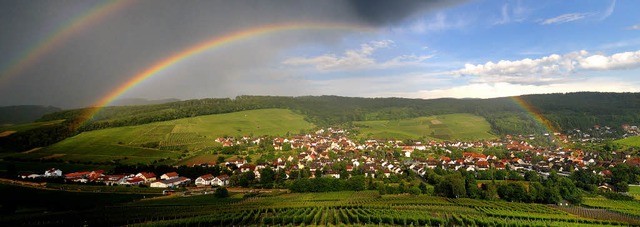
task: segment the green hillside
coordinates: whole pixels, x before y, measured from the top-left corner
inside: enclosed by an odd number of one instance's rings
[[[445,115],[440,115],[399,120],[358,121],[353,124],[357,126],[362,137],[382,139],[387,138],[406,139],[433,138],[443,140],[466,140],[493,139],[497,137],[490,133],[491,128],[489,123],[482,117],[470,114],[449,114]]]
[[[45,126],[47,126],[56,125],[61,123],[65,120],[51,120],[53,121],[39,122],[35,122],[20,124],[14,125],[0,126],[0,133],[5,132],[21,132],[30,130]]]
[[[638,147],[640,147],[640,136],[632,136],[634,137],[630,137],[623,139],[621,139],[614,142],[623,145]]]
[[[47,159],[54,158],[73,161],[90,161],[99,163],[117,161],[130,164],[159,162],[169,164],[175,163],[179,158],[191,153],[206,150],[221,145],[214,141],[217,137],[225,136],[262,135],[284,135],[288,132],[294,133],[315,128],[313,124],[304,121],[303,117],[288,110],[278,109],[262,109],[225,114],[209,115],[141,125],[114,128],[85,132],[38,151],[20,154],[16,157],[34,159]]]
[[[95,111],[91,108],[67,110],[45,115],[39,121],[65,120],[58,124],[47,127],[41,127],[0,137],[0,152],[18,152],[51,145],[83,132],[96,130],[161,122],[193,117],[262,109],[288,109],[303,116],[305,121],[324,127],[345,126],[358,121],[399,121],[426,116],[464,113],[483,117],[489,124],[493,135],[522,135],[551,133],[547,127],[539,123],[538,117],[544,118],[560,132],[576,129],[589,130],[595,125],[608,126],[614,129],[611,134],[605,134],[610,138],[619,138],[624,133],[619,126],[624,124],[637,125],[640,120],[637,111],[640,107],[640,93],[609,93],[581,92],[579,93],[532,95],[486,99],[452,99],[448,98],[436,99],[376,98],[363,98],[328,96],[306,96],[296,97],[274,96],[240,96],[233,98],[215,98],[174,102],[154,105],[103,107],[92,119],[85,119],[87,111]],[[431,135],[431,131],[427,132],[417,131],[407,137],[419,137]],[[449,132],[440,131],[440,138],[446,138]],[[233,134],[246,134],[243,132],[229,130]],[[532,117],[534,111],[537,117]],[[530,107],[526,109],[522,105]]]

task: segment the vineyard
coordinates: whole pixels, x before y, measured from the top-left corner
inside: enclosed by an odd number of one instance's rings
[[[610,210],[622,214],[631,216],[640,219],[640,202],[636,200],[632,201],[625,201],[609,200],[602,198],[586,198],[584,202],[583,202],[585,206],[596,208]]]
[[[547,205],[464,199],[449,199],[440,197],[404,195],[381,195],[376,191],[358,192],[302,193],[275,192],[245,195],[235,194],[228,198],[216,198],[211,195],[149,199],[90,211],[59,213],[37,214],[6,217],[0,222],[3,226],[26,225],[85,225],[184,226],[234,226],[257,225],[290,225],[294,226],[311,225],[341,225],[456,226],[622,226],[638,224],[636,219],[623,218],[613,215],[603,218],[602,214],[596,214],[602,209],[593,209],[596,213],[585,212]]]
[[[150,164],[154,163],[167,164],[173,164],[185,159],[191,158],[216,147],[220,147],[220,143],[214,141],[218,137],[233,136],[238,137],[252,135],[258,136],[267,135],[283,135],[313,129],[314,125],[304,120],[303,116],[284,109],[263,109],[223,114],[208,115],[140,125],[111,128],[86,132],[74,136],[45,148],[33,152],[11,154],[12,157],[29,160],[37,160],[47,157],[55,157],[60,160],[67,161],[101,163],[100,164],[118,162],[124,164]]]

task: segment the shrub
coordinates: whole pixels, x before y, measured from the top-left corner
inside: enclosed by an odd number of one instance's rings
[[[229,196],[228,190],[226,188],[222,187],[221,187],[217,189],[216,190],[214,194],[215,197],[220,198],[224,198]]]

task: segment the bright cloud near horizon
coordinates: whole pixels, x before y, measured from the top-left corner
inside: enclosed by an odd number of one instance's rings
[[[461,1],[409,0],[387,1],[382,0],[304,1],[285,0],[265,1],[191,1],[149,0],[118,2],[92,0],[34,1],[7,0],[0,3],[0,106],[37,104],[71,108],[90,106],[124,85],[133,77],[170,58],[201,43],[241,31],[250,31],[275,25],[298,24],[295,28],[258,33],[185,57],[125,91],[119,99],[187,99],[233,97],[240,95],[333,95],[362,97],[453,98],[488,98],[530,94],[588,91],[611,92],[640,92],[640,18],[636,15],[640,2],[632,0],[544,1],[490,0]],[[315,28],[314,23],[328,26]]]

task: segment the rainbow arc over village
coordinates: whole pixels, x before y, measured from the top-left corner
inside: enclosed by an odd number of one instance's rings
[[[523,109],[537,122],[551,133],[559,132],[558,128],[549,120],[534,106],[520,96],[514,96],[510,98],[519,106]]]
[[[176,53],[154,64],[150,67],[135,75],[130,79],[113,90],[93,104],[93,108],[88,108],[81,118],[80,125],[86,124],[90,120],[105,107],[128,91],[134,88],[144,81],[185,60],[195,55],[241,41],[269,34],[289,31],[304,30],[352,30],[365,32],[369,32],[370,28],[360,25],[354,24],[324,23],[299,22],[297,23],[288,23],[274,24],[249,28],[213,38],[191,46]]]

